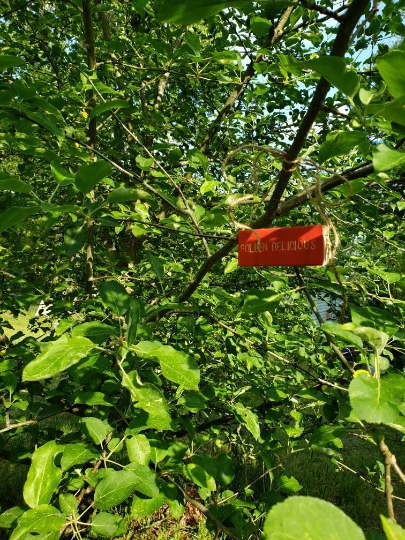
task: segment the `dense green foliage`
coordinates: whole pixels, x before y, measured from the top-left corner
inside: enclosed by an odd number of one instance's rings
[[[3,505],[0,526],[10,532],[11,540],[112,537],[123,535],[130,519],[146,518],[166,503],[173,517],[179,521],[188,502],[206,515],[209,528],[231,538],[362,540],[366,533],[331,502],[299,494],[304,487],[284,470],[283,460],[299,452],[322,456],[349,474],[341,452],[351,438],[360,438],[381,453],[380,461],[359,476],[372,487],[387,494],[380,531],[371,538],[405,539],[405,532],[395,520],[404,517],[404,454],[392,456],[405,434],[405,301],[404,226],[405,56],[404,0],[338,2],[217,0],[98,0],[34,1],[0,0],[0,152],[0,328],[11,338],[0,342],[0,457],[12,463],[31,463],[23,490],[24,506]],[[236,234],[240,228],[318,224],[327,224],[336,252],[328,266],[302,269],[237,267]],[[12,331],[12,321],[42,302],[51,308],[30,319],[29,333]],[[333,322],[311,318],[311,310],[322,297],[337,314]],[[248,462],[264,473],[265,482],[242,482]],[[69,419],[70,429],[58,428],[57,418]]]

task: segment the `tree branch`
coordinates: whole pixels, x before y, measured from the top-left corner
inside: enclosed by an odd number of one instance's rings
[[[331,18],[336,20],[337,21],[342,22],[344,16],[340,15],[336,12],[329,9],[323,6],[316,4],[314,3],[316,2],[312,2],[309,0],[299,0],[300,2],[306,9],[316,11],[322,14],[327,16],[328,20],[329,19]]]
[[[386,445],[383,439],[379,445],[380,451],[383,456],[385,460],[385,491],[387,502],[388,514],[391,519],[396,522],[394,511],[392,495],[391,490],[392,490],[391,479],[392,453],[391,453]]]

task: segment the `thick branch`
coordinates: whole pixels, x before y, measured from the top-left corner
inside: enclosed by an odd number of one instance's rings
[[[292,144],[286,153],[286,156],[270,201],[264,214],[254,223],[253,228],[268,227],[275,215],[276,210],[289,181],[294,171],[297,158],[316,119],[328,92],[330,88],[330,84],[322,77],[317,86],[313,97]],[[353,0],[338,30],[330,55],[332,56],[343,57],[345,53],[355,26],[366,8],[368,4],[368,0]]]
[[[278,212],[278,207],[283,194],[294,169],[291,165],[294,164],[305,142],[307,136],[321,108],[330,86],[322,77],[318,84],[313,98],[306,114],[299,128],[296,136],[283,162],[283,167],[279,174],[277,183],[265,213],[255,221],[251,228],[268,227],[276,215],[283,215]],[[338,31],[331,53],[332,56],[343,56],[347,47],[354,28],[367,5],[369,0],[353,0]],[[183,302],[191,296],[207,273],[212,269],[214,265],[229,253],[236,246],[237,238],[236,236],[204,262],[193,280],[181,295],[179,300]],[[370,174],[373,170],[373,166],[365,170],[363,174],[359,172],[356,178]],[[330,181],[333,187],[343,182],[337,178]],[[301,202],[309,198],[307,193]],[[316,185],[314,187],[311,193],[315,193]]]

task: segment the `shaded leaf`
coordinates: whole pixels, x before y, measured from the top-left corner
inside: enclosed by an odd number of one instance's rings
[[[22,58],[16,56],[8,55],[0,55],[0,71],[7,69],[11,67],[17,67],[21,66],[25,64],[25,60]]]
[[[90,113],[89,120],[104,112],[119,108],[125,108],[130,106],[130,105],[127,101],[123,100],[109,100],[111,101],[106,101],[106,102],[96,106],[92,109]]]
[[[106,305],[111,308],[113,312],[117,315],[123,315],[127,310],[129,306],[130,302],[130,298],[123,285],[115,281],[108,281],[101,284],[99,288],[101,298]]]
[[[95,186],[103,179],[107,177],[112,173],[112,169],[110,163],[103,160],[100,160],[95,162],[81,166],[78,170],[75,176],[75,185],[82,193],[86,194],[90,193]]]
[[[21,207],[14,206],[9,208],[4,212],[0,216],[0,234],[4,231],[30,216],[40,211],[40,206]]]
[[[274,290],[270,289],[250,289],[246,294],[244,298],[244,303],[242,309],[242,313],[259,313],[273,309],[274,309],[285,295],[286,294],[277,294]]]
[[[31,192],[33,188],[31,184],[28,183],[15,178],[10,177],[5,179],[0,179],[0,190],[4,190],[27,194]]]

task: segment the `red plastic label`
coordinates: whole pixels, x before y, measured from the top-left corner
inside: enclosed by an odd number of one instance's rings
[[[326,254],[325,229],[323,225],[315,225],[313,226],[305,226],[282,228],[256,229],[255,231],[243,230],[238,232],[238,266],[319,266],[327,263]]]

